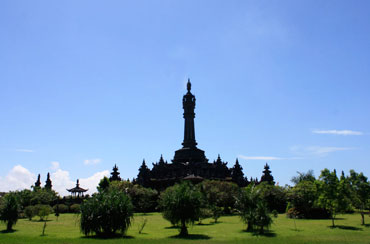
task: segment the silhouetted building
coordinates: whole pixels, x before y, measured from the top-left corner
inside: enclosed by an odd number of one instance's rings
[[[120,175],[119,170],[118,172],[118,168],[115,163],[115,166],[113,168],[113,172],[111,172],[111,177],[108,179],[111,181],[121,181],[121,179],[119,175]]]
[[[231,171],[227,166],[227,162],[223,162],[220,156],[211,164],[205,156],[205,152],[197,147],[197,143],[195,137],[195,127],[194,125],[196,98],[191,92],[191,85],[190,80],[188,80],[187,87],[187,92],[183,97],[182,103],[184,111],[183,115],[184,121],[184,139],[182,143],[182,148],[176,151],[172,163],[169,163],[163,159],[162,155],[157,163],[153,163],[152,171],[145,166],[145,162],[141,165],[137,179],[138,183],[144,186],[149,186],[158,189],[163,189],[181,180],[190,180],[194,182],[198,182],[204,179],[214,179],[231,181]]]
[[[50,173],[48,173],[47,176],[47,180],[45,182],[45,189],[51,190],[52,188],[52,182],[50,178]]]
[[[236,161],[236,162],[233,168],[231,168],[231,173],[232,181],[238,184],[238,186],[243,187],[247,185],[248,184],[248,180],[244,177],[243,169],[239,163],[237,158]]]
[[[268,183],[273,185],[275,184],[273,176],[271,175],[271,171],[269,170],[269,166],[266,162],[266,165],[264,167],[263,175],[262,175],[260,183],[261,182],[268,182]]]
[[[76,185],[75,187],[71,189],[67,189],[68,192],[70,192],[72,197],[83,197],[85,192],[89,190],[87,189],[81,188],[79,183],[79,179],[77,179]]]
[[[140,168],[139,169],[139,173],[135,182],[136,182],[141,185],[145,187],[150,187],[151,172],[149,168],[147,166],[145,162],[145,160],[143,160],[143,162]]]
[[[38,174],[38,178],[36,182],[35,183],[35,188],[40,188],[41,186],[40,174]]]

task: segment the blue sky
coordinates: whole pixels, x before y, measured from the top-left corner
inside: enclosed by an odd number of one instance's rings
[[[264,163],[269,162],[275,180],[281,185],[288,184],[297,171],[304,172],[312,168],[317,176],[323,168],[361,171],[370,177],[370,45],[370,3],[366,1],[275,1],[65,1],[61,2],[39,1],[0,1],[0,191],[29,187],[39,172],[44,182],[48,171],[52,173],[53,185],[63,194],[62,190],[73,185],[78,177],[82,184],[93,190],[97,181],[117,163],[123,178],[136,178],[138,168],[144,158],[149,166],[162,155],[168,162],[173,158],[175,150],[180,148],[183,137],[182,98],[187,78],[191,79],[197,101],[195,126],[198,145],[212,162],[218,155],[232,166],[237,156],[247,176],[260,178]]]

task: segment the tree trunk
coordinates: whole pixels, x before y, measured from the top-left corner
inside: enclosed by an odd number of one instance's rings
[[[366,225],[365,224],[364,212],[361,212],[362,221],[362,225]]]
[[[188,235],[188,231],[184,220],[182,220],[181,223],[181,230],[179,235],[182,236],[186,236]]]
[[[12,221],[8,221],[7,224],[7,231],[12,231],[12,225],[13,225]]]
[[[252,224],[248,222],[246,231],[248,232],[252,232],[253,230],[253,225]]]
[[[264,234],[264,227],[265,226],[261,225],[260,230],[259,234],[260,232],[260,234]]]
[[[335,227],[334,218],[334,216],[332,216],[332,227]]]

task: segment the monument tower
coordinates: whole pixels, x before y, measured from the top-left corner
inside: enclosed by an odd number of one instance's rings
[[[183,96],[183,100],[182,100],[184,112],[183,114],[184,120],[184,139],[182,143],[183,147],[175,152],[174,160],[173,158],[172,163],[188,163],[190,164],[196,162],[207,162],[204,151],[197,148],[197,143],[195,137],[195,131],[194,122],[195,114],[194,110],[195,110],[196,101],[195,97],[191,92],[191,86],[190,79],[188,79],[187,86],[187,93]]]

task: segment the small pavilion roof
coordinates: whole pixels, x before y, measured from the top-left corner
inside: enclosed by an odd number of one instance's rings
[[[76,193],[81,192],[85,192],[89,190],[87,189],[81,188],[79,185],[79,180],[77,180],[76,187],[69,189],[67,189],[67,191],[72,192],[78,192]]]

